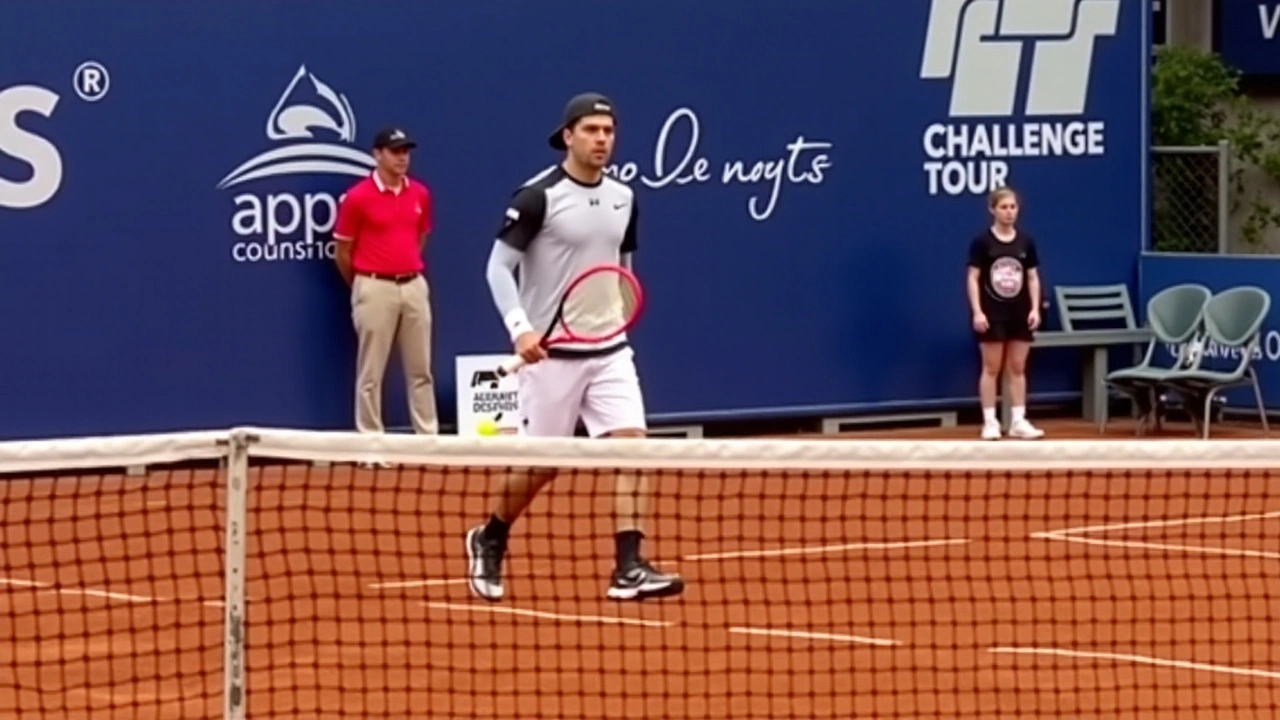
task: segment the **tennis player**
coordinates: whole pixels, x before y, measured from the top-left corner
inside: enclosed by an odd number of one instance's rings
[[[519,397],[525,432],[530,437],[572,437],[580,419],[591,437],[643,438],[646,434],[645,408],[631,349],[625,333],[599,343],[568,343],[545,348],[540,343],[571,280],[585,269],[608,262],[629,268],[637,245],[637,207],[632,188],[604,174],[615,142],[614,105],[604,96],[588,92],[572,98],[549,141],[552,148],[566,152],[563,162],[532,177],[513,195],[489,257],[486,275],[495,303],[519,355],[527,363],[519,372]],[[617,600],[635,600],[679,594],[685,586],[681,577],[662,573],[643,558],[640,548],[650,504],[648,481],[639,473],[620,473],[615,487],[616,561],[607,597]],[[499,484],[488,523],[471,529],[466,536],[470,586],[478,597],[497,602],[504,594],[502,567],[511,526],[555,474],[555,470],[527,470],[506,476]]]
[[[967,292],[972,316],[972,326],[981,351],[982,369],[979,384],[979,393],[984,417],[981,438],[995,441],[1002,437],[1002,427],[996,413],[996,397],[1001,372],[1005,373],[1012,406],[1008,437],[1022,439],[1039,439],[1045,434],[1026,418],[1027,379],[1026,366],[1034,331],[1039,327],[1041,294],[1038,252],[1033,238],[1016,227],[1019,209],[1018,196],[1014,190],[1003,186],[990,193],[988,204],[994,223],[971,241],[969,252]]]

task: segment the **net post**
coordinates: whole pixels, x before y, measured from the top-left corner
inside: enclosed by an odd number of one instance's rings
[[[254,438],[246,432],[236,431],[231,434],[227,442],[226,521],[225,531],[224,666],[224,720],[246,720],[245,681],[245,604],[247,497],[249,481],[249,446]]]

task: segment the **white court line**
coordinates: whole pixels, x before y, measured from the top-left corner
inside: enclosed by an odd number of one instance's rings
[[[850,635],[773,629],[753,627],[729,627],[728,631],[733,633],[803,639],[824,640],[839,642],[867,644],[881,646],[892,646],[901,645],[901,641],[887,639]]]
[[[1085,526],[1033,533],[1033,536],[1117,531],[1132,529],[1148,529],[1208,524],[1226,524],[1268,519],[1280,517],[1280,510],[1271,512],[1222,516],[1197,516],[1159,520],[1139,521],[1111,524]]]
[[[82,595],[134,603],[152,603],[163,602],[163,599],[146,596],[134,595],[87,588],[56,588],[45,592],[70,595]]]
[[[51,588],[54,586],[51,583],[47,583],[25,580],[14,578],[0,577],[0,585],[4,585],[16,587],[35,588]]]
[[[1048,647],[994,647],[987,650],[992,653],[1013,654],[1034,654],[1083,659],[1104,660],[1142,664],[1179,669],[1211,672],[1267,678],[1280,680],[1280,672],[1167,659],[1139,655],[1082,651]]]
[[[618,624],[660,628],[673,626],[671,622],[622,617],[564,614],[500,606],[484,606],[480,605],[432,602],[424,602],[420,605],[431,608],[467,612],[483,612],[499,614],[506,614],[575,623]]]
[[[1110,540],[1062,535],[1055,535],[1045,534],[1042,538],[1090,545],[1116,547],[1132,549],[1146,549],[1170,552],[1218,555],[1236,557],[1256,557],[1270,559],[1280,559],[1280,553],[1256,550],[1213,547],[1209,546],[1194,546],[1136,541]]]
[[[1280,559],[1280,552],[1258,550],[1185,545],[1134,540],[1105,539],[1081,536],[1090,533],[1097,533],[1214,524],[1227,524],[1276,518],[1280,517],[1280,510],[1266,513],[1245,514],[1230,516],[1208,516],[1084,526],[1032,533],[1032,538],[1072,542],[1089,545],[1215,555],[1238,557],[1256,557],[1270,559]]]
[[[381,589],[433,587],[467,583],[467,580],[463,578],[455,579],[438,579],[424,579],[401,581],[374,583],[367,585],[368,588],[376,590]]]
[[[145,596],[114,592],[90,588],[61,588],[52,583],[34,581],[15,578],[0,577],[0,586],[8,586],[40,590],[45,594],[76,595],[99,597],[107,599],[134,603],[199,602],[203,605],[211,607],[223,607],[225,603],[221,600],[202,600],[198,598],[168,598]],[[254,599],[247,597],[246,602]]]
[[[836,545],[794,547],[769,550],[756,550],[734,551],[683,556],[682,561],[696,561],[761,557],[776,557],[811,554],[826,554],[860,550],[886,550],[955,545],[969,543],[970,539],[941,539],[933,540],[886,542],[855,543]]]

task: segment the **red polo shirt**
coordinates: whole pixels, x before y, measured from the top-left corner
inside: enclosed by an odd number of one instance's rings
[[[432,209],[430,192],[422,183],[405,178],[401,187],[394,190],[385,186],[375,172],[349,189],[339,205],[334,230],[335,241],[352,242],[352,267],[357,272],[388,274],[406,274],[422,272],[424,265],[419,248],[419,239],[432,228]]]

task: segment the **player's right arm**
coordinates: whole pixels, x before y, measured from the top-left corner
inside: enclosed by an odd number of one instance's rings
[[[966,290],[971,312],[973,329],[979,332],[985,332],[989,326],[989,322],[981,306],[981,291],[980,286],[981,274],[985,256],[984,240],[980,237],[974,239],[970,244],[968,260]]]
[[[521,303],[515,275],[524,253],[542,229],[546,207],[545,194],[540,188],[526,187],[516,193],[505,212],[487,263],[486,276],[493,300],[519,355],[528,363],[534,363],[544,358],[546,354],[540,343],[539,335],[532,326]]]

